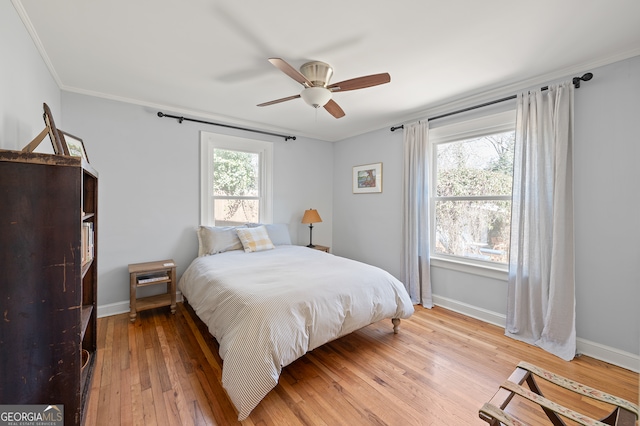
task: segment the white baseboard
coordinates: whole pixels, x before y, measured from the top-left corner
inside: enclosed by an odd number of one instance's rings
[[[451,299],[442,296],[432,295],[434,304],[458,313],[504,328],[506,323],[506,315],[501,314]]]
[[[586,355],[606,362],[615,365],[622,367],[635,372],[640,372],[640,357],[638,355],[610,347],[581,338],[577,338],[577,350],[578,354]]]
[[[106,305],[102,305],[98,306],[97,311],[97,317],[99,318],[126,313],[130,311],[129,302],[128,300],[126,301],[118,302]]]
[[[578,354],[585,355],[636,372],[640,372],[640,356],[581,338],[577,338],[577,350]],[[501,314],[441,296],[433,295],[433,300],[434,304],[458,313],[504,328],[506,323],[506,316]]]

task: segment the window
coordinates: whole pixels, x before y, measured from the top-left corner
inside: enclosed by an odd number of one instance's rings
[[[239,225],[249,222],[271,222],[272,211],[271,192],[273,147],[272,143],[203,132],[201,136],[201,223],[206,225],[227,226]]]
[[[432,257],[461,261],[482,266],[493,266],[505,270],[508,264],[510,227],[513,163],[515,139],[515,112],[507,112],[430,130],[430,137],[432,141],[431,236]]]

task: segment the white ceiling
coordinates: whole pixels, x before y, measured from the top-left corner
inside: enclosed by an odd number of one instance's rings
[[[640,54],[640,1],[636,0],[394,0],[327,0],[319,3],[300,0],[48,0],[12,0],[61,89],[141,104],[168,113],[276,132],[335,141],[420,117],[424,111],[452,100],[523,82],[537,83],[543,78],[559,77]],[[334,68],[333,82],[386,71],[392,75],[390,84],[333,95],[347,116],[336,120],[323,109],[315,110],[299,99],[261,108],[256,104],[300,93],[303,87],[268,63],[268,57],[281,57],[297,68],[308,60],[322,60]]]

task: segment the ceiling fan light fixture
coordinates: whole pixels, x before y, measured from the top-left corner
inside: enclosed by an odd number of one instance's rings
[[[330,90],[323,87],[306,87],[300,94],[303,100],[309,105],[315,108],[319,108],[324,106],[328,103],[332,96],[332,94]]]

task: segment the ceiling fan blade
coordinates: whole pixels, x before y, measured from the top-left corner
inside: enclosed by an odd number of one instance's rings
[[[329,112],[330,114],[336,118],[340,118],[344,116],[345,116],[345,112],[342,109],[335,101],[331,99],[328,103],[324,105],[325,110]]]
[[[381,73],[372,75],[360,77],[332,84],[326,87],[335,92],[342,91],[346,91],[360,89],[374,86],[391,82],[390,81],[390,75],[387,73]]]
[[[311,87],[313,84],[302,74],[281,58],[269,58],[269,62],[293,79],[306,87]]]
[[[259,104],[257,106],[261,107],[275,104],[291,100],[298,98],[300,98],[300,97],[299,93],[298,95],[295,95],[279,99]]]

